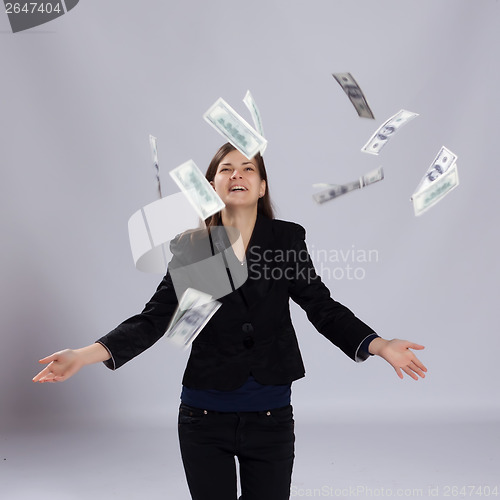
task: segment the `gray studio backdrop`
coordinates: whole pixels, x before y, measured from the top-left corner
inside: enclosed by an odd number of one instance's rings
[[[0,248],[1,301],[0,423],[11,428],[48,423],[72,425],[83,421],[153,419],[174,424],[186,354],[163,341],[113,374],[102,365],[89,367],[64,384],[35,385],[30,381],[39,368],[36,360],[61,348],[86,346],[144,306],[162,276],[142,274],[133,267],[126,222],[134,212],[157,198],[148,135],[157,136],[164,193],[178,191],[167,171],[192,158],[203,170],[223,140],[201,117],[220,95],[247,118],[242,98],[249,88],[261,111],[269,144],[265,157],[278,217],[305,225],[309,248],[332,294],[386,338],[407,338],[427,346],[418,354],[429,370],[426,380],[399,380],[391,367],[378,358],[356,365],[316,332],[298,306],[292,310],[308,376],[293,385],[293,404],[303,418],[325,418],[368,419],[486,419],[498,417],[498,293],[498,117],[500,2],[493,0],[426,0],[220,1],[164,1],[82,0],[71,12],[37,28],[13,34],[6,15],[0,13],[0,131],[2,244]],[[458,155],[460,186],[426,214],[416,219],[409,198],[442,144]],[[314,182],[344,183],[380,166],[385,167],[384,181],[318,207],[312,199]],[[395,136],[378,158],[359,151],[378,125],[402,108],[421,114]],[[377,120],[360,119],[331,73],[351,71],[366,94]]]

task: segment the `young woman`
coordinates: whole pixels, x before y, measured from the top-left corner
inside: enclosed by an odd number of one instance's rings
[[[305,244],[305,230],[297,224],[274,219],[264,163],[260,153],[250,160],[228,143],[219,148],[205,175],[226,205],[224,209],[205,221],[207,228],[177,238],[172,245],[173,258],[166,275],[142,312],[130,318],[92,345],[76,350],[66,349],[40,360],[46,367],[33,378],[34,382],[57,382],[66,380],[87,364],[103,361],[109,368],[116,369],[155,343],[164,333],[178,303],[172,276],[185,266],[216,254],[223,244],[225,265],[221,272],[228,277],[233,290],[219,299],[222,305],[194,341],[184,375],[178,423],[181,453],[190,492],[194,500],[236,500],[237,493],[235,457],[239,460],[242,500],[284,500],[289,498],[294,451],[294,424],[290,399],[292,382],[304,376],[305,372],[289,311],[289,298],[301,306],[316,329],[355,361],[363,361],[371,355],[379,355],[393,366],[401,379],[404,372],[416,380],[424,377],[425,367],[410,349],[424,349],[421,345],[398,339],[384,340],[347,308],[330,297],[329,291],[316,274]],[[246,264],[248,275],[242,286],[235,286],[235,264]],[[220,238],[220,229],[235,228],[240,236],[239,245],[231,238]]]

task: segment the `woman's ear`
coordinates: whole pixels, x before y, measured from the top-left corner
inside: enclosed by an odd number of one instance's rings
[[[215,191],[215,186],[213,181],[209,181],[210,184],[213,188]]]
[[[266,182],[263,178],[263,180],[261,180],[261,186],[260,188],[259,197],[263,197],[265,195],[266,189]]]

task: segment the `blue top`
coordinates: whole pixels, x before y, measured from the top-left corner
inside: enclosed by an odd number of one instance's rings
[[[256,381],[254,377],[250,375],[246,382],[236,390],[229,391],[190,389],[183,385],[181,396],[182,402],[187,405],[208,410],[224,412],[239,412],[262,411],[278,408],[289,405],[291,398],[291,384],[279,385],[263,385]]]

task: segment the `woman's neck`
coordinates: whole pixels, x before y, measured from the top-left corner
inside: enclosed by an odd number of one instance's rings
[[[241,236],[243,244],[244,252],[246,252],[255,224],[257,217],[257,209],[245,210],[230,211],[226,208],[222,210],[221,216],[223,225],[227,227],[232,227],[238,230]],[[243,261],[244,255],[238,255],[239,259]],[[240,250],[237,254],[241,253]]]

